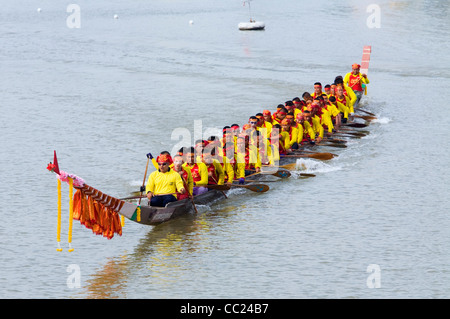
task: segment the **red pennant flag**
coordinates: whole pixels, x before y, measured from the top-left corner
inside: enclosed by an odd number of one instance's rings
[[[56,174],[60,175],[59,166],[57,160],[56,151],[54,151],[54,160],[53,164],[54,166],[53,170]]]

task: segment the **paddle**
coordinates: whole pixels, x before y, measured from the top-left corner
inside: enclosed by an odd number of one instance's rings
[[[193,199],[193,195],[189,194],[189,189],[187,183],[181,174],[180,175],[180,176],[183,182],[184,188],[185,186],[185,190],[188,194],[188,197],[190,200],[196,213],[197,215],[198,213],[198,212],[197,208]]]
[[[280,166],[279,167],[279,168],[283,168],[289,170],[295,170],[297,166],[297,163],[289,163],[291,164],[287,164]],[[299,174],[302,176],[309,177],[313,177],[317,176],[315,174],[301,173]],[[263,165],[263,167],[271,167],[273,166],[267,165]]]
[[[291,176],[290,172],[288,170],[278,169],[277,171],[272,173],[273,172],[264,172],[262,171],[253,173],[246,176],[246,178],[249,177],[254,176],[259,174],[263,174],[272,175],[276,177],[283,178],[287,178]],[[269,166],[272,167],[274,166]]]
[[[355,135],[339,134],[333,134],[333,136],[341,138],[360,138],[366,135]]]
[[[227,185],[207,185],[204,187],[221,191],[228,190],[233,187],[244,188],[248,189],[254,192],[265,192],[269,190],[269,186],[268,186],[264,184],[258,184],[260,183],[256,184],[238,185],[237,184]]]
[[[286,157],[305,158],[312,158],[320,160],[330,160],[334,157],[333,154],[324,152],[323,153],[307,154],[288,154],[281,157]],[[282,167],[284,166],[279,166]]]
[[[365,110],[359,108],[355,108],[355,111],[360,111],[369,115],[374,116],[375,116],[375,114]]]
[[[375,116],[370,116],[368,115],[364,116],[358,115],[354,115],[355,118],[361,118],[367,121],[369,121],[377,119],[377,117]]]
[[[316,143],[317,146],[334,147],[337,148],[347,148],[347,145],[343,144],[327,143],[319,142],[321,143]]]
[[[332,135],[337,134],[342,134],[355,136],[362,137],[367,135],[366,133],[360,132],[353,132],[344,130],[340,131],[342,130],[338,130]]]
[[[369,125],[362,123],[344,123],[346,124],[341,124],[341,126],[353,127],[357,128],[366,127]]]
[[[143,183],[141,189],[145,189],[144,188],[145,186],[145,184],[146,176],[147,172],[150,159],[150,153],[148,153],[147,156],[147,160],[144,176]],[[138,205],[140,205],[141,199],[142,197],[141,198],[140,196]],[[140,195],[142,196],[142,190],[140,192]]]

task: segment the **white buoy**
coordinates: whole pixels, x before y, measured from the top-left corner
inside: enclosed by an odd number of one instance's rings
[[[194,23],[193,20],[190,20],[189,23],[191,25]]]
[[[114,16],[114,19],[118,19],[118,15],[116,13]]]
[[[39,13],[43,10],[40,8],[38,8],[37,11]]]

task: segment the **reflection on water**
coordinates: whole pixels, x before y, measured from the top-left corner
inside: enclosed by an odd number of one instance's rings
[[[138,281],[145,285],[151,285],[153,294],[158,297],[158,289],[167,289],[176,284],[180,278],[188,276],[196,269],[191,269],[190,259],[199,258],[213,248],[210,241],[209,234],[214,226],[220,225],[220,221],[234,215],[236,207],[232,205],[225,205],[221,208],[219,203],[215,210],[197,215],[184,216],[161,225],[152,227],[145,237],[141,239],[139,243],[131,253],[109,259],[101,269],[91,276],[86,282],[86,289],[79,294],[88,298],[132,298],[149,297],[148,294],[139,296],[134,295],[130,296],[129,283]]]

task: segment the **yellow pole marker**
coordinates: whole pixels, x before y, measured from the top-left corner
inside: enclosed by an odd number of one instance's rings
[[[71,247],[72,238],[72,234],[73,216],[73,179],[69,177],[69,227],[68,236],[69,250],[67,251],[71,252],[75,250]]]
[[[139,205],[137,208],[137,217],[136,215],[137,219],[136,217],[137,222],[140,222],[141,220],[141,210]]]
[[[57,227],[57,242],[58,246],[57,251],[61,252],[62,250],[61,245],[60,247],[61,229],[61,180],[58,179],[57,181],[58,197],[58,208]]]
[[[121,226],[124,227],[125,223],[125,218],[122,214],[121,219]]]

